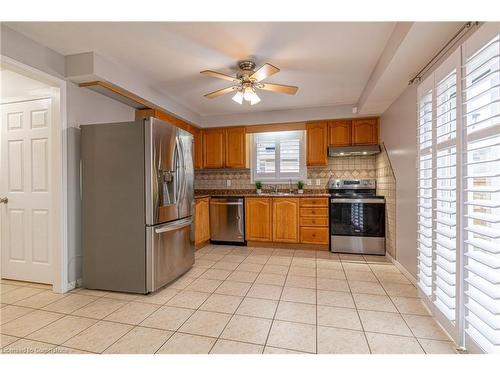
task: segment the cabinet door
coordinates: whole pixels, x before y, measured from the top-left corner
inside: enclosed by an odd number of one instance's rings
[[[195,202],[195,214],[194,223],[195,231],[194,229],[195,235],[195,244],[196,246],[204,241],[203,238],[203,219],[202,204],[202,200],[200,199],[196,199]]]
[[[327,121],[318,121],[316,122],[311,122],[306,124],[307,138],[307,166],[323,166],[327,165]]]
[[[194,134],[194,168],[197,169],[202,169],[203,167],[203,132],[200,130]]]
[[[246,132],[245,127],[235,127],[226,129],[225,146],[225,167],[230,168],[244,168],[246,164],[245,156],[246,154]]]
[[[329,122],[328,127],[329,142],[329,146],[351,146],[351,120],[335,120]]]
[[[286,242],[295,243],[299,242],[299,198],[273,198],[273,241],[278,242]]]
[[[368,119],[360,119],[352,120],[352,141],[353,145],[369,145],[378,144],[378,122],[377,118],[370,118]]]
[[[272,203],[270,198],[245,198],[245,218],[246,240],[251,241],[272,241]]]
[[[223,129],[210,129],[206,130],[203,130],[203,168],[224,168],[224,159],[225,153],[224,146],[225,142],[224,135],[225,133]]]
[[[202,241],[206,241],[210,240],[210,228],[209,207],[209,198],[203,198],[201,204],[201,217],[202,215],[201,221],[202,225],[201,234]]]

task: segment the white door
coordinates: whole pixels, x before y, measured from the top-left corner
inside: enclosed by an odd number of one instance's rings
[[[0,105],[2,114],[0,148],[1,179],[0,184],[0,197],[4,202],[0,204],[1,220],[1,276],[5,278],[52,284],[53,278],[53,259],[51,225],[51,180],[51,142],[50,138],[51,126],[51,99],[39,99]]]

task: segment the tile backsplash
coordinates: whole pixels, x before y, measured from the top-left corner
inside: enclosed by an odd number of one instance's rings
[[[396,255],[396,245],[395,240],[396,236],[396,181],[385,147],[381,145],[382,152],[376,155],[368,156],[338,157],[328,158],[328,165],[324,167],[308,167],[307,172],[308,184],[304,188],[308,190],[326,190],[330,177],[338,179],[377,179],[377,194],[385,196],[386,200],[386,250],[394,259]],[[251,173],[249,169],[215,169],[211,170],[195,170],[195,190],[228,190],[233,189],[237,190],[256,189],[251,180]],[[285,183],[281,188],[287,189],[289,184]],[[226,183],[230,180],[230,186]]]
[[[381,195],[385,197],[386,203],[386,211],[385,215],[386,223],[385,227],[386,233],[386,251],[394,258],[396,258],[396,182],[392,167],[384,145],[382,143],[381,148],[382,152],[376,155],[376,161],[377,195]]]
[[[328,166],[322,167],[308,167],[307,174],[307,178],[311,184],[306,186],[307,189],[326,189],[330,177],[341,179],[365,179],[377,177],[376,156],[357,156],[355,157],[337,157],[328,159]],[[206,189],[254,189],[255,187],[251,180],[251,173],[249,169],[220,169],[218,170],[199,170],[195,171],[195,189],[205,190]],[[230,180],[230,186],[227,186],[227,180]],[[282,185],[288,187],[287,182]],[[317,182],[318,178],[320,182],[318,186]]]

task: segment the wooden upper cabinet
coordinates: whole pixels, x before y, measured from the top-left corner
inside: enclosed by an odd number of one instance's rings
[[[225,129],[225,167],[230,168],[244,168],[246,165],[246,132],[245,127],[233,127]]]
[[[225,153],[225,133],[224,129],[203,129],[203,168],[223,168],[225,164],[224,165]]]
[[[272,198],[256,198],[250,197],[245,199],[245,222],[246,240],[251,241],[272,241]]]
[[[199,169],[203,168],[203,132],[199,129],[194,135],[194,144],[193,149],[194,154],[193,159],[194,167],[195,169]]]
[[[378,144],[378,118],[368,118],[366,119],[356,119],[352,120],[352,145],[373,145]]]
[[[327,121],[316,121],[306,123],[306,135],[307,141],[306,145],[307,149],[306,153],[307,155],[307,166],[323,166],[327,165],[327,141],[328,125]]]
[[[351,146],[351,120],[332,120],[334,121],[329,121],[328,126],[328,142],[329,146]]]
[[[299,198],[273,198],[273,207],[272,211],[273,215],[273,241],[278,242],[282,242],[295,243],[299,242]]]

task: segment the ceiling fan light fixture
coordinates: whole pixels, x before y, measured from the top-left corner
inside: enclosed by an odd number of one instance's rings
[[[241,105],[243,102],[243,93],[241,91],[237,91],[235,95],[232,98],[232,100]]]
[[[250,101],[253,99],[254,95],[256,95],[252,87],[248,86],[246,88],[245,86],[243,93],[243,97],[245,101]]]
[[[256,93],[257,89],[273,92],[291,95],[295,95],[299,87],[280,84],[269,83],[262,81],[281,70],[271,64],[267,63],[255,70],[255,62],[250,60],[239,61],[240,71],[234,76],[225,74],[210,70],[201,71],[201,73],[217,79],[221,79],[234,82],[232,86],[217,90],[204,95],[206,98],[213,99],[232,92],[236,93],[232,97],[233,101],[241,105],[245,101],[252,105],[258,104],[261,100]]]
[[[253,95],[252,100],[251,98],[250,103],[252,106],[259,103],[261,100],[258,95],[254,92]]]

